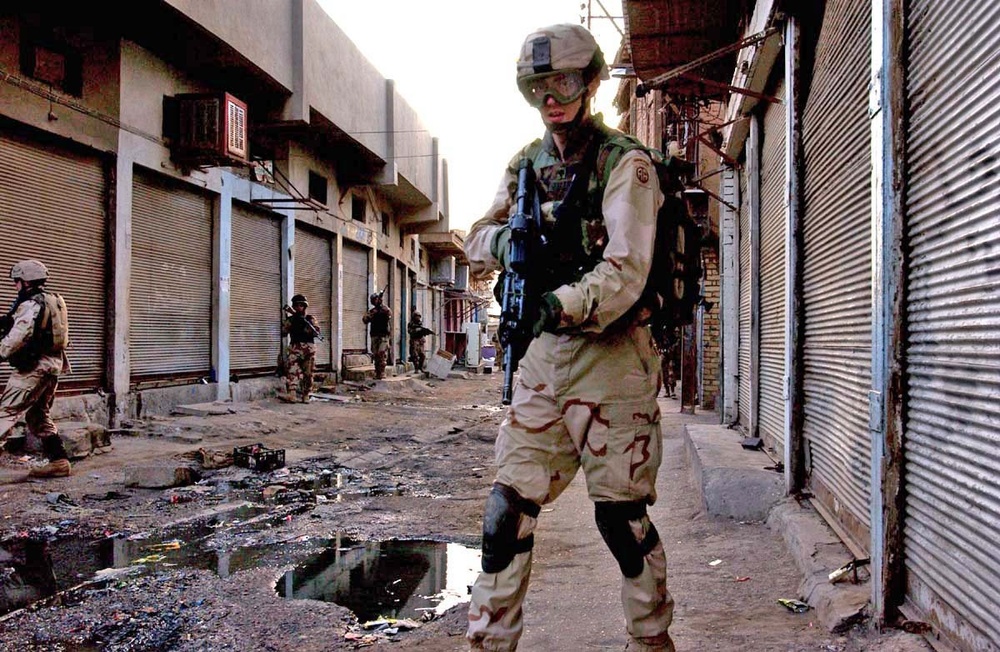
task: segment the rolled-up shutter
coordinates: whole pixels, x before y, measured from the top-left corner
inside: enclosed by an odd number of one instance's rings
[[[230,332],[230,369],[235,372],[274,371],[281,344],[281,216],[240,204],[233,203],[232,212],[231,297]]]
[[[739,334],[738,408],[739,422],[744,429],[750,428],[751,392],[751,353],[752,319],[751,234],[750,196],[746,172],[748,167],[744,166],[739,175],[740,191],[739,240]]]
[[[210,197],[185,185],[155,176],[151,173],[137,171],[134,178],[132,213],[132,282],[130,330],[131,377],[134,384],[144,380],[176,380],[207,376],[211,368],[213,267],[212,262],[212,210]]]
[[[367,349],[366,327],[361,320],[368,308],[368,283],[369,265],[368,250],[345,239],[343,245],[343,288],[343,348],[348,349]]]
[[[907,602],[961,650],[1000,650],[1000,389],[1000,183],[1000,145],[995,133],[1000,122],[1000,32],[1000,5],[992,0],[914,0],[907,11],[906,38],[909,48],[906,93],[910,110],[906,140],[907,161],[906,236],[908,247],[906,368],[909,385],[903,437],[905,468],[904,556],[907,579]]]
[[[324,341],[316,340],[316,358],[315,363],[317,369],[329,369],[331,365],[332,290],[333,286],[332,279],[332,240],[329,236],[315,233],[298,226],[295,236],[295,292],[306,296],[309,305],[308,312],[317,320]]]
[[[870,129],[868,114],[868,82],[870,74],[871,4],[868,0],[835,0],[827,3],[815,58],[811,86],[801,121],[805,168],[803,229],[804,239],[803,272],[804,436],[811,465],[809,482],[814,493],[861,547],[869,547],[870,449],[868,393],[871,385],[871,253]]]
[[[764,115],[761,172],[761,199],[760,314],[759,411],[758,432],[767,445],[774,448],[778,459],[783,459],[784,443],[784,413],[783,386],[785,374],[785,232],[786,215],[784,197],[786,184],[785,161],[785,105],[773,102],[768,107]],[[784,84],[782,80],[773,94],[780,99],[784,99]]]
[[[50,274],[48,287],[64,297],[69,314],[71,343],[67,352],[73,372],[60,378],[60,389],[74,391],[93,390],[102,386],[105,373],[107,281],[107,223],[105,205],[107,183],[102,163],[95,155],[49,143],[41,143],[7,133],[0,133],[0,161],[4,161],[4,172],[0,176],[0,223],[4,224],[0,244],[0,273],[4,281],[0,286],[0,312],[6,313],[16,294],[7,274],[12,263],[28,258],[36,258],[46,264]],[[0,387],[5,383],[11,371],[7,364],[0,367]]]

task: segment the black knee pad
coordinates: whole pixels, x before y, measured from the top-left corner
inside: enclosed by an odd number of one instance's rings
[[[517,539],[519,520],[522,513],[536,519],[540,511],[540,506],[521,497],[513,488],[496,482],[487,498],[483,523],[482,566],[483,572],[494,573],[504,570],[511,562],[516,554],[527,552],[533,548],[533,534],[521,540]]]
[[[608,547],[619,564],[622,574],[627,578],[634,578],[641,574],[644,567],[644,558],[659,542],[658,533],[651,523],[644,540],[638,541],[633,533],[629,523],[640,520],[646,516],[646,503],[641,501],[629,502],[595,502],[595,518],[597,526]]]

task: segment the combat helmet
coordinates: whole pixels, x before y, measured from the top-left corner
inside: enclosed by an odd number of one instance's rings
[[[595,79],[607,80],[610,76],[603,53],[592,34],[581,25],[569,24],[558,24],[535,30],[525,38],[517,62],[517,85],[522,94],[531,105],[537,107],[544,103],[547,96],[552,95],[560,104],[565,104],[585,95],[588,85]]]
[[[34,259],[27,259],[16,263],[11,267],[9,276],[13,280],[19,280],[30,283],[47,280],[48,276],[48,271],[45,265],[39,261]]]
[[[370,295],[370,303],[371,303],[375,304],[376,300],[381,300],[381,295],[377,293],[374,293]]]
[[[296,294],[291,298],[291,302],[293,306],[297,304],[301,304],[308,307],[308,302],[305,296],[301,294]]]

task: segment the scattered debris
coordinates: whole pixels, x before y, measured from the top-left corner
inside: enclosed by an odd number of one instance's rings
[[[931,631],[931,627],[930,624],[922,621],[910,620],[904,620],[899,623],[899,628],[908,633],[922,635]]]
[[[200,474],[193,468],[186,466],[170,466],[157,465],[153,466],[141,466],[129,467],[125,469],[125,486],[129,487],[152,488],[165,488],[189,485],[200,479]]]
[[[804,613],[810,610],[810,605],[799,600],[795,599],[779,599],[776,601],[794,613]]]
[[[723,563],[723,560],[719,559],[716,559],[708,563],[709,566],[717,566]]]
[[[262,472],[270,471],[285,466],[285,449],[268,449],[261,443],[252,445],[234,448],[233,455],[234,464],[239,467],[247,468],[255,471]]]
[[[858,570],[870,564],[870,558],[864,558],[860,559],[854,559],[828,574],[829,583],[836,583],[841,581],[850,576],[852,583],[857,584],[865,578],[859,578]]]
[[[744,449],[751,450],[761,450],[763,447],[763,440],[758,437],[748,437],[741,440],[741,445]]]
[[[751,578],[750,576],[746,576],[742,577],[741,576],[737,576],[734,580],[736,582],[745,582],[750,580]]]

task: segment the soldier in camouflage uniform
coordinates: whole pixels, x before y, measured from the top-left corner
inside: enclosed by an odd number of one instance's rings
[[[644,289],[651,269],[657,211],[664,201],[649,152],[636,141],[604,125],[600,115],[589,115],[590,99],[608,72],[602,54],[590,32],[578,25],[555,25],[528,35],[517,63],[518,86],[527,101],[540,112],[547,134],[520,151],[510,162],[491,209],[471,229],[464,246],[473,276],[482,278],[506,266],[510,231],[506,221],[515,209],[518,164],[523,157],[532,160],[539,177],[539,196],[548,231],[542,278],[547,285],[534,329],[535,336],[521,361],[510,407],[500,428],[496,445],[497,477],[486,503],[483,527],[483,569],[472,590],[467,637],[473,650],[515,650],[522,631],[522,606],[530,574],[534,530],[542,505],[555,501],[582,466],[599,530],[622,571],[622,597],[630,650],[674,651],[669,632],[674,602],[667,589],[664,548],[646,510],[656,499],[655,482],[661,458],[660,414],[656,400],[660,385],[659,366],[649,327],[644,324],[651,310]],[[552,213],[571,189],[587,193],[581,209],[556,221]]]
[[[410,337],[411,360],[416,371],[422,372],[426,361],[425,346],[426,329],[422,324],[422,317],[419,312],[413,311],[411,318],[407,326],[407,330]]]
[[[292,313],[284,318],[282,326],[282,335],[289,335],[289,344],[286,355],[285,380],[286,392],[283,400],[290,402],[300,401],[308,404],[313,387],[313,376],[316,352],[315,341],[319,328],[313,316],[307,314],[308,303],[304,295],[298,294],[292,297]]]
[[[17,291],[17,298],[0,326],[0,360],[6,360],[14,369],[0,398],[0,442],[6,437],[13,426],[23,417],[29,430],[41,438],[42,447],[48,463],[29,472],[30,477],[61,477],[71,475],[71,464],[56,427],[49,415],[60,375],[71,371],[65,351],[68,345],[69,331],[66,304],[61,296],[45,288],[49,270],[38,260],[24,260],[12,266],[10,276]]]
[[[384,378],[390,343],[390,326],[392,315],[390,310],[383,305],[381,294],[372,294],[370,298],[373,307],[367,311],[363,317],[363,323],[368,324],[370,329],[371,345],[377,379]]]

